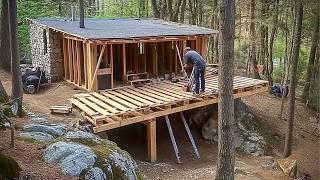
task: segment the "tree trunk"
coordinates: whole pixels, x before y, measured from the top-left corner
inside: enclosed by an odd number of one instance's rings
[[[317,48],[318,46],[319,36],[320,16],[318,8],[316,13],[315,11],[316,19],[313,35],[312,38],[312,44],[310,52],[308,66],[306,76],[305,83],[302,96],[303,101],[306,102],[308,99],[309,101],[309,92],[311,79],[314,68],[315,57]]]
[[[8,15],[8,4],[7,0],[2,0],[1,17],[1,37],[0,42],[1,40],[0,49],[0,66],[5,70],[9,72],[11,69],[10,53],[10,49],[8,48],[9,36],[8,37],[9,32]]]
[[[181,4],[182,0],[176,0],[176,1],[173,14],[172,21],[177,22],[178,22],[178,17]]]
[[[217,167],[216,180],[230,180],[234,179],[235,152],[234,143],[234,109],[233,88],[234,66],[234,47],[235,25],[235,0],[221,0],[220,13],[220,47],[219,72],[219,90],[218,131],[218,135],[219,139],[218,144],[218,160]]]
[[[158,8],[157,1],[155,0],[151,0],[153,12],[153,17],[156,18],[160,18],[160,13]]]
[[[179,22],[182,23],[184,23],[185,16],[186,4],[186,0],[182,0],[181,10],[180,14],[180,18]]]
[[[269,52],[269,59],[268,68],[269,72],[268,73],[269,91],[271,94],[273,83],[273,49],[275,37],[277,28],[278,18],[278,3],[276,0],[275,2],[273,16],[273,25],[270,37]]]
[[[9,98],[5,90],[1,81],[0,79],[0,102],[5,101],[6,103],[9,99]]]
[[[85,28],[84,19],[84,1],[83,0],[79,0],[79,9],[80,23],[80,28]]]
[[[255,14],[256,0],[251,0],[250,3],[250,38],[251,45],[250,50],[251,51],[250,54],[249,59],[250,57],[250,62],[252,63],[254,75],[254,78],[259,79],[260,79],[260,77],[257,66],[258,65],[256,55],[256,39],[255,22]]]
[[[173,21],[174,17],[173,19],[172,5],[173,4],[172,0],[167,0],[167,6],[166,4],[168,11],[168,16],[170,21]]]
[[[10,45],[11,53],[11,61],[12,81],[12,93],[11,100],[16,101],[18,104],[17,115],[21,118],[23,114],[22,105],[22,100],[23,96],[22,87],[22,82],[20,66],[19,53],[18,45],[17,40],[17,7],[16,0],[8,0],[9,24]]]
[[[194,24],[196,24],[196,20],[195,9],[193,8],[193,4],[192,0],[188,0],[188,3],[191,17],[190,18],[190,24],[196,25]]]
[[[291,155],[292,147],[293,125],[295,110],[295,96],[297,80],[296,77],[299,55],[301,40],[302,23],[303,15],[303,6],[301,1],[297,1],[296,27],[296,29],[294,37],[294,44],[292,57],[291,64],[292,64],[290,77],[289,98],[289,112],[288,110],[289,117],[287,123],[287,129],[285,141],[284,153],[284,157],[287,157]]]
[[[166,19],[167,13],[166,14],[167,10],[167,5],[166,1],[168,0],[163,0],[159,1],[161,2],[160,6],[161,4],[160,8],[161,6],[160,18],[162,19]]]
[[[63,1],[59,0],[58,5],[59,16],[62,17],[63,17],[62,10],[62,2]]]

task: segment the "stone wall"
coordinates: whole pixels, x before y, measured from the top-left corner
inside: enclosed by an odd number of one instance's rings
[[[63,79],[63,66],[62,43],[62,38],[60,33],[52,31],[47,28],[37,24],[30,24],[30,38],[31,46],[32,62],[33,66],[38,66],[45,70],[47,78],[52,81],[57,81]],[[48,43],[45,46],[45,40]]]

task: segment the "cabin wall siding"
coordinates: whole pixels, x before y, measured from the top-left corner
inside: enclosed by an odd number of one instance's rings
[[[54,82],[63,79],[63,58],[62,51],[61,34],[52,31],[45,27],[35,24],[30,24],[30,34],[31,52],[32,62],[33,66],[39,67],[45,71],[48,79]],[[47,42],[47,46],[45,46],[45,41]],[[47,48],[45,52],[45,47]],[[44,36],[45,33],[45,38]]]

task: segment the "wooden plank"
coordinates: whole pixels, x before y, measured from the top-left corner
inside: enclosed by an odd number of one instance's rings
[[[101,92],[101,94],[109,98],[113,101],[115,101],[127,107],[135,109],[139,108],[139,107],[129,102],[124,99],[119,98],[113,95],[108,93],[109,92]]]
[[[151,162],[155,162],[157,159],[157,151],[156,134],[156,119],[154,119],[147,122],[147,142],[148,156],[148,160]]]
[[[137,106],[145,106],[145,104],[138,101],[128,96],[127,96],[115,91],[110,91],[107,93],[109,93],[120,98],[125,100]]]
[[[115,108],[116,108],[120,111],[128,111],[131,109],[129,108],[124,106],[116,102],[109,98],[102,95],[98,93],[92,93],[90,94],[96,97],[106,103],[109,104]]]
[[[160,104],[164,102],[150,96],[145,95],[135,91],[128,88],[126,88],[122,90],[132,94],[142,98],[150,101],[155,103],[159,103]]]
[[[175,101],[179,100],[179,98],[171,97],[173,96],[166,95],[160,92],[155,91],[145,87],[140,87],[137,89],[140,89],[150,93],[154,94],[163,98],[169,99]]]
[[[148,96],[154,98],[156,100],[158,100],[162,102],[162,103],[166,102],[170,102],[174,100],[170,99],[159,96],[156,94],[151,93],[143,90],[144,89],[134,88],[136,89],[131,89],[137,92],[146,96]]]
[[[95,81],[96,83],[97,72],[99,68],[101,62],[105,49],[106,44],[105,46],[104,44],[100,53],[98,61],[96,65],[95,69],[91,82],[89,90],[90,91],[92,90],[94,83]]]
[[[90,116],[97,115],[99,114],[88,107],[84,104],[77,100],[73,98],[74,99],[70,99],[71,104],[75,105],[77,107],[84,112]]]
[[[84,97],[79,98],[77,99],[82,102],[91,108],[103,115],[108,116],[110,115],[110,112],[106,111],[108,110],[103,109],[94,103],[90,101]]]
[[[144,99],[138,96],[136,96],[132,94],[125,92],[127,91],[121,90],[117,90],[115,91],[131,98],[136,100],[142,103],[144,104],[142,105],[153,105],[154,103]]]
[[[151,48],[151,52],[152,70],[153,76],[157,77],[158,75],[158,58],[157,49],[157,45],[156,43],[152,43]]]
[[[106,103],[97,98],[93,96],[90,96],[86,98],[93,102],[106,109],[110,112],[115,113],[115,114],[121,112],[117,110]]]
[[[169,96],[170,97],[181,99],[187,99],[185,98],[187,97],[183,96],[170,92],[167,91],[169,90],[162,90],[161,88],[157,88],[150,86],[145,86],[146,88],[156,91],[160,93],[162,93]]]

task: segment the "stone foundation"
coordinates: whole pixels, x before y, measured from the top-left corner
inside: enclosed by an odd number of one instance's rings
[[[33,66],[37,66],[45,70],[47,78],[52,81],[57,81],[63,79],[63,65],[62,42],[62,38],[60,33],[52,31],[45,27],[37,24],[30,24],[30,36],[31,48],[32,62]]]

